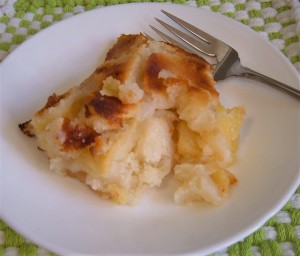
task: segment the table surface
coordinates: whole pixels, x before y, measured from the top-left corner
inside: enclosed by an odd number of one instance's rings
[[[203,8],[214,12],[218,12],[237,20],[256,31],[263,37],[267,38],[272,44],[288,58],[300,74],[300,4],[298,0],[253,0],[249,1],[243,0],[174,0],[173,3],[192,6],[196,8]],[[48,26],[77,14],[102,6],[127,3],[133,1],[123,0],[18,0],[0,0],[0,61],[26,40]],[[215,256],[252,255],[273,256],[282,255],[295,256],[300,255],[300,185],[293,195],[283,208],[255,232],[245,239],[222,250],[214,253]],[[14,231],[0,219],[0,254],[9,256],[18,255],[31,256],[35,255],[44,256],[53,254],[46,249],[34,244]],[[152,2],[166,2],[163,0],[155,0]],[[141,2],[144,0],[134,0],[134,2]]]

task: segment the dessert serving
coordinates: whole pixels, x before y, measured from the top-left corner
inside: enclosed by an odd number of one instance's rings
[[[151,40],[141,34],[130,35],[121,35],[107,54],[104,63],[97,68],[94,73],[79,85],[73,87],[61,95],[54,94],[49,97],[44,107],[34,114],[31,120],[18,125],[25,135],[35,137],[39,149],[47,155],[51,169],[57,173],[77,178],[99,194],[120,204],[132,204],[147,189],[161,186],[163,180],[168,176],[175,180],[174,201],[179,204],[185,204],[203,201],[218,205],[226,200],[230,187],[238,181],[228,169],[237,159],[240,128],[243,122],[245,110],[241,107],[225,108],[220,102],[213,78],[211,65],[200,57],[168,43]]]

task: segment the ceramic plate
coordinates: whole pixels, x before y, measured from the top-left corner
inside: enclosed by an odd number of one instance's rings
[[[118,206],[102,199],[81,183],[66,177],[62,177],[50,172],[47,159],[36,147],[35,141],[23,135],[17,125],[29,119],[33,113],[43,105],[50,94],[64,92],[70,87],[78,84],[85,78],[103,61],[105,54],[121,33],[132,33],[147,32],[155,37],[147,25],[151,24],[161,28],[154,20],[154,16],[168,21],[159,10],[164,9],[192,23],[236,48],[240,55],[243,64],[258,71],[295,87],[299,86],[299,77],[291,64],[260,35],[237,22],[221,15],[191,7],[169,4],[141,3],[101,8],[75,16],[50,27],[42,31],[24,43],[6,58],[0,66],[1,78],[1,150],[0,154],[1,162],[1,218],[13,228],[32,241],[56,253],[63,255],[138,254],[208,254],[239,241],[257,229],[283,206],[292,195],[300,181],[299,158],[299,102],[261,83],[238,78],[232,78],[218,84],[222,102],[227,106],[244,105],[247,113],[245,124],[242,128],[238,163],[231,169],[239,179],[239,183],[231,191],[229,199],[225,204],[219,207],[203,204],[188,207],[178,206],[173,203],[171,194],[164,188],[152,191],[143,196],[136,206]]]

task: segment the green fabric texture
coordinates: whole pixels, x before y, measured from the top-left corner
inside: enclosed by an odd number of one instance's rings
[[[300,5],[297,1],[275,0],[187,0],[172,0],[173,3],[193,6],[221,13],[250,27],[272,42],[278,50],[282,51],[300,73],[300,45],[299,31],[295,28],[300,25],[300,18],[295,9],[300,9]],[[50,26],[55,23],[74,15],[102,6],[121,4],[133,2],[151,2],[147,0],[17,0],[10,6],[1,7],[1,0],[0,4],[0,62],[20,44],[41,30]],[[300,185],[292,197],[280,211],[255,232],[243,240],[220,251],[211,254],[215,256],[240,256],[260,255],[265,256],[300,255]],[[0,220],[0,256],[8,255],[37,256],[54,255],[54,254],[32,243],[17,233]],[[153,2],[168,2],[164,0],[154,0]]]
[[[300,198],[299,187],[290,201],[288,201],[281,211],[269,220],[260,228],[242,241],[230,246],[223,251],[214,253],[210,256],[226,255],[231,256],[248,256],[255,255],[255,251],[260,253],[257,255],[267,256],[300,255],[300,212],[299,208]],[[9,249],[16,248],[19,256],[32,256],[45,255],[54,256],[55,254],[48,252],[27,240],[13,230],[2,221],[0,219],[0,256],[5,256],[5,250]],[[293,250],[293,254],[289,254],[286,248]],[[269,233],[274,233],[273,237],[267,234]],[[279,217],[282,215],[288,216],[286,218]],[[3,236],[1,244],[1,231]]]
[[[300,61],[299,32],[291,34],[291,27],[296,32],[296,29],[298,17],[293,13],[297,13],[293,5],[293,1],[277,0],[212,0],[172,0],[172,3],[196,6],[202,8],[210,9],[215,12],[219,12],[231,18],[233,18],[250,27],[254,30],[261,33],[272,42],[280,50],[286,55],[300,72]],[[8,15],[0,13],[0,33],[2,33],[2,40],[0,39],[0,60],[4,59],[5,56],[32,35],[58,21],[81,12],[93,9],[99,6],[122,4],[133,2],[150,2],[150,0],[17,0],[14,5],[14,9]],[[165,0],[155,0],[152,2],[169,2]]]

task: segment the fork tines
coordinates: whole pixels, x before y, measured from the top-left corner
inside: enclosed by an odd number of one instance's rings
[[[175,40],[171,37],[170,37],[166,34],[162,32],[154,27],[150,25],[149,25],[156,33],[162,37],[165,41],[174,45],[176,45],[188,52],[191,52],[191,49],[188,48],[184,45]]]
[[[157,18],[156,19],[157,21],[173,34],[185,42],[189,45],[194,49],[203,53],[211,57],[216,57],[216,50],[219,45],[224,43],[196,27],[177,17],[163,10],[160,11],[170,18],[176,23],[191,33],[195,36],[195,38],[179,30],[172,26]],[[152,29],[168,42],[179,46],[183,48],[187,49],[185,46],[152,26],[150,26]],[[223,45],[226,46],[226,44]]]
[[[168,30],[178,37],[191,46],[197,50],[206,54],[209,56],[215,56],[215,53],[211,51],[211,47],[210,44],[206,43],[206,41],[200,41],[177,29],[168,24],[157,18],[155,19]],[[157,30],[154,31],[158,32]]]

